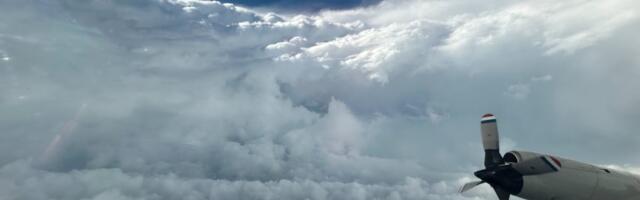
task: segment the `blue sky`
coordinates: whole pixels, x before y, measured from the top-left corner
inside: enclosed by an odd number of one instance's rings
[[[226,0],[223,2],[228,2],[248,6],[263,6],[274,7],[283,9],[304,10],[336,9],[347,9],[355,7],[366,6],[378,3],[381,0]]]

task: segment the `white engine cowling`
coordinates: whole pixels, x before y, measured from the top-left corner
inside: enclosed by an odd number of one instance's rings
[[[640,183],[632,175],[619,172],[614,170],[597,167],[592,165],[558,157],[523,151],[511,151],[504,155],[505,162],[509,163],[516,169],[525,173],[534,173],[547,172],[536,175],[524,176],[522,189],[517,196],[527,199],[554,200],[568,199],[593,200],[609,199],[616,200],[624,200],[639,199]],[[548,173],[548,167],[557,167],[557,170]]]

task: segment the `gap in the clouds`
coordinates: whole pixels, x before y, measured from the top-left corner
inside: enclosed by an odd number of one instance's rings
[[[374,5],[379,3],[383,0],[220,0],[223,2],[236,4],[251,7],[268,7],[275,8],[281,10],[288,11],[286,10],[295,11],[309,11],[313,12],[330,9],[331,10],[338,10],[355,8],[360,7],[364,7]]]

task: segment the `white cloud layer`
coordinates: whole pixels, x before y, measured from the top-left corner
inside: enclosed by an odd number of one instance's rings
[[[639,57],[640,5],[634,1],[462,1],[387,0],[376,6],[302,15],[280,14],[211,1],[181,0],[155,0],[135,1],[7,0],[0,3],[0,199],[457,199],[494,199],[490,188],[482,187],[462,196],[455,191],[482,165],[477,120],[484,112],[494,112],[500,119],[505,151],[515,147],[594,162],[631,166],[640,166],[640,159],[626,157],[640,150],[640,137],[634,131],[640,129]]]

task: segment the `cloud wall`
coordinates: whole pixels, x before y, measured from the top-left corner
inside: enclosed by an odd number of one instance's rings
[[[493,199],[491,188],[482,187],[463,195],[456,191],[481,165],[478,119],[484,112],[493,112],[500,118],[503,148],[533,150],[600,164],[637,167],[640,159],[626,156],[638,152],[638,128],[640,94],[635,86],[640,73],[636,35],[639,31],[638,4],[632,1],[539,1],[478,3],[463,1],[386,0],[375,6],[309,14],[277,13],[213,1],[177,0],[120,1],[12,0],[0,2],[0,139],[0,199]]]

